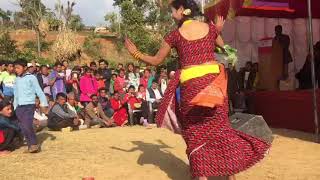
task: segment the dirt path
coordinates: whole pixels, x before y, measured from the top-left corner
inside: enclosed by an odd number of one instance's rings
[[[163,129],[153,129],[149,130],[141,127],[128,127],[126,128],[102,129],[94,129],[68,133],[54,132],[42,132],[38,137],[43,144],[41,153],[32,155],[28,154],[23,154],[24,147],[6,156],[1,157],[0,164],[1,168],[0,175],[0,180],[81,180],[82,177],[93,176],[97,180],[154,180],[165,180],[169,179],[180,180],[189,180],[188,163],[185,153],[185,145],[181,137]],[[309,134],[285,130],[274,130],[276,134],[272,149],[269,156],[259,164],[245,172],[237,175],[237,180],[320,180],[320,144],[311,143],[312,136]]]

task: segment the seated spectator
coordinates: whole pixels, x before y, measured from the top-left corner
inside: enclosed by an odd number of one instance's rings
[[[151,88],[148,88],[146,92],[146,100],[152,104],[152,108],[155,109],[157,109],[161,100],[163,96],[158,87],[158,85],[157,81],[153,81],[152,84]]]
[[[93,94],[95,95],[91,95],[91,100],[92,100],[86,107],[86,111],[85,124],[89,127],[97,125],[100,127],[110,127],[114,126],[113,121],[113,119],[109,118],[106,116],[100,103],[99,103],[97,95]]]
[[[69,109],[70,110],[74,112],[76,115],[77,113],[77,119],[79,119],[79,124],[80,122],[79,129],[84,129],[88,128],[87,125],[86,126],[84,122],[85,116],[85,112],[82,108],[77,105],[80,104],[76,99],[74,93],[70,92],[72,93],[68,93],[67,98],[67,105]]]
[[[111,101],[111,105],[114,111],[114,113],[113,118],[117,126],[123,126],[128,122],[128,118],[127,109],[124,107],[125,103],[121,102],[120,97],[120,95],[116,90],[113,96],[110,101]]]
[[[69,109],[66,103],[66,95],[63,93],[58,93],[56,97],[56,102],[55,104],[50,111],[48,117],[48,128],[52,129],[50,130],[58,131],[62,130],[64,128],[70,128],[70,127],[74,130],[78,129],[79,123],[80,125],[79,120],[76,113]]]
[[[98,100],[102,107],[104,112],[105,112],[106,116],[110,118],[113,116],[114,112],[114,111],[111,106],[111,103],[109,99],[107,94],[107,90],[104,88],[100,88],[99,91]]]
[[[9,101],[5,100],[0,102],[0,155],[9,153],[9,151],[12,151],[19,147],[22,143],[22,138],[18,124],[10,119],[12,115],[12,105]]]
[[[35,109],[34,118],[33,125],[34,123],[34,128],[36,131],[37,132],[41,131],[43,128],[47,127],[47,122],[48,118],[42,111],[41,113],[40,106],[40,101],[38,97],[36,97],[35,104]]]
[[[139,85],[137,94],[137,98],[141,101],[146,101],[146,91],[143,85]]]
[[[49,107],[48,105],[48,111],[50,111],[50,110],[53,106],[55,103],[53,100],[51,95],[49,94],[45,94]]]
[[[139,100],[136,95],[138,94],[135,92],[135,88],[132,84],[130,87],[129,85],[128,91],[123,100],[123,102],[128,104],[132,110],[136,109],[140,109],[141,105],[141,102],[143,102]]]

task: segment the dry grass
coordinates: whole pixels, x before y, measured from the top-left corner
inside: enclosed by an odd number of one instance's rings
[[[38,154],[23,154],[24,147],[6,156],[2,157],[0,163],[1,168],[0,175],[0,180],[81,180],[82,177],[93,176],[97,180],[118,180],[126,179],[139,180],[144,179],[149,180],[164,180],[168,179],[181,180],[190,180],[188,170],[187,159],[185,153],[185,145],[181,137],[163,129],[153,129],[149,130],[142,127],[127,127],[123,128],[103,129],[94,129],[68,133],[54,132],[41,132],[38,137],[42,143],[42,152]],[[237,176],[239,180],[316,180],[320,179],[320,145],[310,142],[312,135],[304,133],[284,130],[275,130],[276,134],[272,149],[269,156],[259,164],[245,172]]]
[[[132,58],[125,49],[123,52],[118,53],[117,48],[115,42],[112,40],[101,38],[97,38],[97,42],[98,41],[101,43],[102,47],[102,54],[106,59],[114,61],[118,63],[125,63],[131,60],[132,60]],[[36,35],[34,31],[28,30],[17,30],[10,33],[10,34],[13,39],[17,41],[18,48],[21,50],[23,49],[23,44],[27,41],[31,40],[35,41],[36,39]],[[90,32],[77,32],[76,35],[76,42],[82,47],[83,44],[85,40],[85,38],[91,34]],[[82,56],[79,61],[78,64],[79,65],[89,64],[91,61],[96,60],[84,53],[82,53]],[[46,42],[52,42],[56,40],[57,38],[58,32],[48,32],[45,38]],[[46,52],[42,52],[42,56],[47,58],[54,59],[54,55],[53,51],[48,51]]]

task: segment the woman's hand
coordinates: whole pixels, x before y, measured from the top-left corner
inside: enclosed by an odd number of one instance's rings
[[[224,16],[218,16],[216,23],[217,30],[220,32],[222,31],[225,21],[226,20],[222,17]]]
[[[131,55],[132,55],[138,50],[134,43],[128,38],[126,38],[125,41],[125,46]]]

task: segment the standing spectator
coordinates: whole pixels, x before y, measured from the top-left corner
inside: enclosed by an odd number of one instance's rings
[[[11,101],[13,97],[14,93],[13,94],[13,89],[16,77],[15,73],[14,72],[14,64],[11,62],[9,62],[7,66],[7,70],[1,73],[0,78],[0,85],[2,82],[2,93],[6,99],[10,100]]]
[[[96,62],[92,61],[90,64],[90,68],[92,71],[93,72],[97,70],[97,66]]]
[[[127,84],[125,76],[125,70],[123,69],[121,69],[119,74],[114,84],[114,91],[117,91],[119,93],[121,97],[123,97],[125,93]]]
[[[100,103],[99,103],[97,95],[94,94],[90,96],[92,100],[86,107],[86,115],[85,122],[88,128],[89,127],[99,124],[98,125],[101,127],[109,127],[113,126],[113,119],[107,117],[104,112]]]
[[[54,66],[54,69],[49,76],[49,84],[51,87],[51,91],[54,101],[55,99],[57,94],[60,93],[66,93],[65,80],[65,75],[63,71],[62,72],[62,67],[61,63],[57,62],[56,62]]]
[[[85,74],[80,78],[80,87],[81,93],[80,98],[80,102],[84,104],[85,107],[91,100],[91,98],[90,98],[93,94],[97,94],[98,90],[98,85],[97,80],[93,77],[92,72],[92,70],[87,67],[83,69]]]
[[[175,75],[175,71],[170,71],[169,76],[168,85],[173,78],[174,80]]]
[[[158,81],[159,86],[160,84],[160,90],[163,95],[167,87],[168,77],[167,78],[167,73],[166,69],[161,69],[160,75]]]
[[[125,125],[128,121],[128,116],[126,108],[123,106],[125,105],[120,99],[120,94],[116,91],[115,91],[112,99],[111,100],[111,105],[114,111],[113,119],[117,126],[121,126],[121,127]]]
[[[36,70],[36,68],[35,64],[31,63],[27,63],[27,71],[31,74],[35,74]]]
[[[96,72],[95,70],[94,75],[97,81],[98,85],[98,89],[103,88],[105,88],[105,83],[103,77],[101,73],[97,71]]]
[[[127,66],[127,76],[126,76],[128,80],[128,85],[127,87],[131,86],[131,85],[135,87],[136,91],[137,90],[140,82],[139,76],[135,73],[134,69],[134,65],[133,63],[129,63]]]
[[[76,113],[69,109],[67,104],[66,103],[66,95],[63,93],[58,93],[57,96],[55,104],[50,111],[48,117],[48,128],[55,131],[59,131],[65,128],[71,127],[73,130],[77,129],[80,124],[80,122]]]
[[[24,135],[27,141],[28,147],[28,152],[32,153],[36,153],[40,150],[37,142],[36,135],[33,128],[33,123],[35,108],[35,104],[36,94],[40,100],[40,105],[43,109],[42,112],[46,112],[45,111],[44,107],[48,107],[48,103],[46,97],[38,83],[37,78],[26,71],[27,62],[23,59],[19,59],[15,61],[15,69],[17,76],[15,85],[14,90],[14,106],[18,120],[20,121],[21,128]]]
[[[241,91],[245,91],[251,88],[250,84],[248,80],[249,80],[249,76],[253,65],[252,62],[249,61],[247,62],[245,67],[240,69],[239,76],[239,87]]]
[[[114,84],[117,78],[117,74],[112,74],[112,78],[110,82],[109,95],[110,93],[110,95],[114,93]]]
[[[40,73],[37,74],[37,78],[40,86],[46,95],[47,94],[51,95],[51,89],[49,83],[49,70],[47,66],[45,65],[41,65],[40,69]]]
[[[139,79],[140,81],[141,75],[142,77],[140,70],[140,66],[135,66],[134,70],[135,74]],[[140,84],[141,84],[141,83],[140,82]]]
[[[74,95],[76,100],[79,101],[80,99],[80,89],[79,74],[76,72],[72,72],[71,74],[71,78],[69,84],[69,92],[72,92]]]
[[[10,119],[12,115],[12,105],[9,101],[5,100],[0,102],[0,155],[8,153],[10,151],[12,151],[19,147],[22,143],[22,141],[20,131],[18,124]]]
[[[109,91],[111,78],[112,74],[111,69],[108,68],[108,64],[109,66],[108,62],[103,59],[100,59],[99,62],[99,72],[102,73],[103,78],[105,81],[105,87],[107,91]]]
[[[65,59],[62,63],[63,67],[64,65],[65,71],[66,81],[69,81],[71,78],[71,73],[72,71],[69,67],[68,61],[66,60]]]
[[[116,68],[116,73],[119,75],[120,74],[120,70],[124,68],[122,63],[118,63],[117,70]]]
[[[142,84],[145,88],[146,90],[148,87],[148,83],[151,75],[151,71],[149,69],[145,69],[144,72],[143,77],[140,78],[140,84]]]
[[[105,112],[106,116],[108,116],[110,118],[113,116],[114,110],[112,109],[110,99],[108,97],[107,92],[105,88],[103,88],[99,89],[99,91],[98,100],[102,107],[104,112]]]

